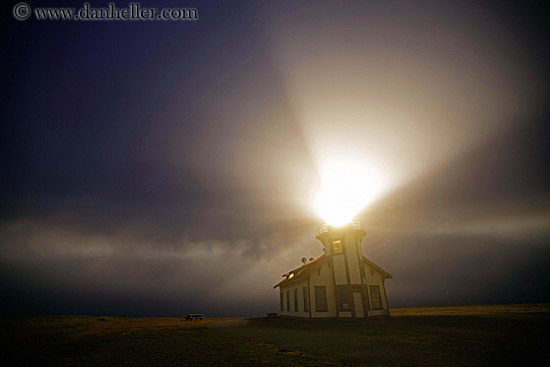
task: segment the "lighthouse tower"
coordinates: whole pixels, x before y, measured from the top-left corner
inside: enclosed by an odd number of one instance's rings
[[[366,317],[369,310],[368,287],[361,245],[362,239],[366,234],[365,230],[360,221],[354,221],[342,226],[334,226],[322,224],[317,228],[316,237],[323,244],[324,255],[330,260],[335,290],[334,294],[338,317]]]

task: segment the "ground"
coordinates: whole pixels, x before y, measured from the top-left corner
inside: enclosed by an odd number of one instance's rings
[[[548,361],[550,344],[547,337],[550,324],[550,304],[507,305],[393,309],[391,320],[363,321],[320,321],[258,318],[208,319],[201,321],[186,321],[182,318],[130,318],[83,316],[60,316],[5,318],[0,320],[3,351],[0,357],[14,366],[40,365],[73,366],[340,366],[520,366],[539,361]]]

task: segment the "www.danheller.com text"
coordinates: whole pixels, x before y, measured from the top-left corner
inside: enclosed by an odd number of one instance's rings
[[[129,3],[127,7],[117,7],[115,3],[110,3],[105,7],[94,7],[85,2],[81,8],[41,7],[33,8],[26,3],[22,2],[17,4],[13,7],[13,16],[18,20],[23,21],[32,18],[36,20],[63,20],[92,21],[135,20],[198,20],[199,16],[197,8],[165,8],[161,9],[150,7],[142,7],[140,3]]]

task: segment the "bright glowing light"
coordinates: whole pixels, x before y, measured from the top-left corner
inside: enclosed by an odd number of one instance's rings
[[[314,209],[328,224],[335,225],[341,225],[349,222],[367,205],[381,193],[381,181],[380,170],[375,166],[366,162],[362,162],[355,157],[340,157],[328,160],[320,164],[319,171],[319,185],[313,190],[311,204]]]

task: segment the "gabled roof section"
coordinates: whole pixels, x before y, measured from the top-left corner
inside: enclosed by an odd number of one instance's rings
[[[382,273],[384,279],[389,278],[389,279],[393,279],[393,276],[380,267],[370,260],[363,256],[363,262],[371,266],[375,269]]]
[[[310,261],[306,263],[300,267],[283,274],[284,278],[273,287],[274,288],[280,287],[285,284],[291,283],[295,281],[303,279],[325,261],[328,257],[321,255],[315,259]],[[363,262],[372,267],[381,273],[384,279],[393,279],[392,275],[370,260],[363,256],[362,258]]]
[[[305,278],[311,271],[317,268],[317,265],[321,264],[325,258],[325,255],[322,255],[306,263],[300,267],[283,274],[284,278],[273,287],[274,288],[280,287],[282,285],[288,283]]]

